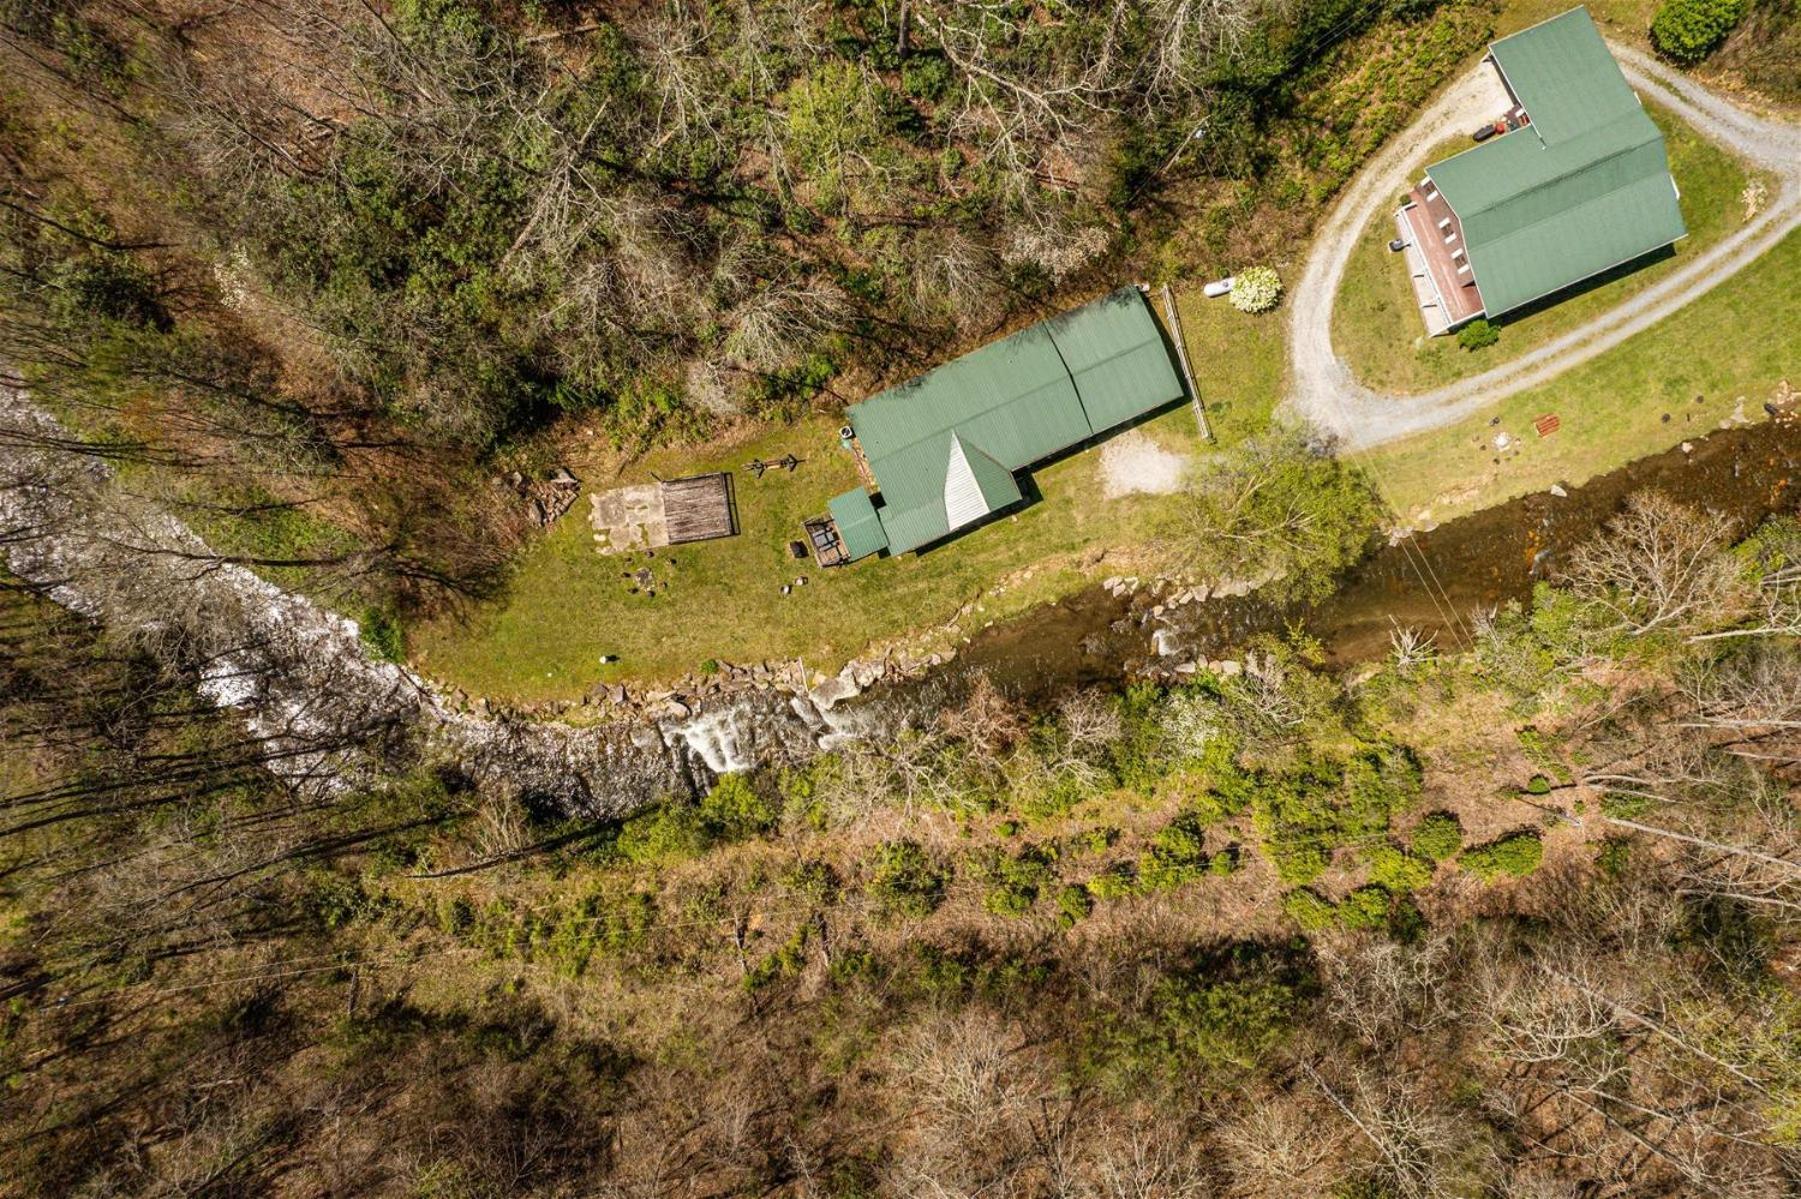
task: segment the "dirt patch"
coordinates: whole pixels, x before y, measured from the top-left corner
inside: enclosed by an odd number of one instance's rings
[[[1169,494],[1179,489],[1190,463],[1188,456],[1159,446],[1142,432],[1134,430],[1114,438],[1102,448],[1099,459],[1104,498],[1112,499],[1135,493],[1154,494]]]

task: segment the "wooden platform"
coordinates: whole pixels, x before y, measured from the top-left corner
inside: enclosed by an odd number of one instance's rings
[[[729,537],[738,533],[732,476],[726,472],[666,481],[633,485],[590,494],[591,510],[589,518],[596,550],[602,554],[627,553],[675,544]]]
[[[732,475],[721,472],[662,482],[661,486],[667,541],[676,544],[734,536],[737,532]]]
[[[1448,326],[1459,325],[1483,310],[1483,303],[1463,250],[1462,231],[1456,216],[1435,189],[1423,184],[1411,190],[1408,203],[1402,210],[1409,227],[1411,240],[1425,264]]]
[[[821,567],[833,567],[846,563],[849,559],[834,522],[829,516],[809,519],[803,522],[815,559]]]

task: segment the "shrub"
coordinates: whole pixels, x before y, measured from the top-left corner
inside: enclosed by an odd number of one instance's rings
[[[823,830],[829,822],[829,815],[820,797],[822,779],[831,779],[838,766],[837,759],[827,755],[816,759],[809,766],[782,769],[775,776],[775,786],[784,810],[791,820],[816,830]]]
[[[1527,793],[1536,796],[1542,796],[1550,793],[1552,789],[1551,781],[1544,774],[1535,774],[1529,781],[1526,788]]]
[[[1478,318],[1463,326],[1458,333],[1458,343],[1464,350],[1473,352],[1496,344],[1499,339],[1499,330],[1486,319]]]
[[[689,803],[665,803],[625,820],[614,846],[626,860],[639,865],[659,864],[697,856],[709,846],[710,840],[700,810]]]
[[[1199,817],[1192,813],[1182,813],[1155,835],[1149,848],[1140,858],[1138,868],[1139,889],[1145,893],[1173,890],[1201,876],[1207,865],[1207,856],[1203,849],[1204,833]]]
[[[1391,937],[1404,942],[1415,941],[1428,925],[1424,916],[1410,895],[1400,895],[1393,897],[1389,914],[1387,931]]]
[[[949,867],[927,851],[917,841],[902,839],[883,843],[877,848],[868,892],[882,909],[890,913],[916,918],[927,916],[942,903],[950,875]]]
[[[1203,985],[1193,982],[1170,980],[1157,987],[1151,1008],[1161,1014],[1171,1035],[1167,1043],[1181,1051],[1187,1065],[1202,1072],[1226,1066],[1253,1068],[1284,1038],[1298,999],[1292,987],[1274,980]]]
[[[729,840],[756,835],[774,827],[779,814],[777,801],[759,792],[743,774],[729,773],[719,777],[714,786],[700,802],[700,812],[710,832]]]
[[[1391,895],[1384,887],[1373,885],[1366,885],[1351,892],[1337,907],[1337,914],[1340,924],[1347,929],[1360,930],[1374,930],[1386,927],[1389,917]]]
[[[1600,808],[1603,815],[1617,819],[1634,819],[1649,811],[1653,802],[1649,796],[1624,791],[1608,791],[1603,793],[1600,802]]]
[[[1082,834],[1078,840],[1079,848],[1088,852],[1100,853],[1110,848],[1118,841],[1121,834],[1119,828],[1112,826],[1100,826],[1088,830]]]
[[[1389,891],[1398,894],[1415,891],[1429,884],[1433,873],[1431,860],[1409,854],[1395,847],[1386,845],[1377,848],[1370,855],[1372,881]]]
[[[782,946],[763,958],[744,975],[742,982],[745,990],[755,992],[783,978],[797,975],[804,967],[812,927],[802,924]]]
[[[1301,888],[1289,892],[1283,897],[1282,906],[1285,913],[1305,932],[1317,932],[1331,927],[1337,922],[1336,906],[1309,888]]]
[[[1453,857],[1462,848],[1463,838],[1460,822],[1455,814],[1443,811],[1431,813],[1424,817],[1414,829],[1411,840],[1411,847],[1414,853],[1434,863]]]
[[[1271,847],[1266,843],[1265,847],[1275,866],[1279,880],[1290,885],[1310,883],[1323,874],[1330,862],[1330,854],[1322,845],[1309,843]]]
[[[910,96],[931,101],[941,100],[948,93],[953,81],[949,63],[943,56],[935,53],[914,53],[904,62],[901,69],[901,82],[904,93]]]
[[[1087,887],[1080,884],[1070,884],[1062,888],[1057,897],[1057,904],[1059,912],[1059,923],[1065,927],[1071,927],[1085,918],[1092,912],[1094,900]]]
[[[439,925],[445,932],[455,936],[466,936],[475,925],[476,913],[473,902],[468,895],[459,895],[441,903],[439,910]]]
[[[1391,813],[1419,793],[1419,769],[1407,750],[1377,746],[1340,763],[1315,762],[1284,776],[1266,776],[1253,801],[1254,824],[1281,881],[1291,886],[1309,884],[1325,870],[1334,848],[1353,839],[1386,833]]]
[[[984,897],[984,907],[993,914],[1016,917],[1025,915],[1036,901],[1044,884],[1051,879],[1051,854],[1041,846],[1025,845],[1013,856],[996,851],[981,864],[981,873],[990,882],[990,889]]]
[[[405,658],[406,644],[404,629],[399,620],[386,609],[372,607],[366,609],[358,626],[360,638],[379,658],[391,662],[400,662]]]
[[[1651,41],[1660,53],[1679,64],[1691,66],[1701,62],[1721,44],[1744,16],[1746,8],[1745,0],[1669,0],[1657,11],[1650,28]]]
[[[818,859],[806,859],[794,866],[783,875],[782,882],[794,892],[817,905],[829,905],[837,900],[840,885],[837,873],[828,862]]]
[[[1243,269],[1237,274],[1229,297],[1234,307],[1243,312],[1255,314],[1269,311],[1275,307],[1282,293],[1282,285],[1276,270],[1267,266],[1256,266]]]
[[[58,262],[50,270],[55,286],[51,307],[64,322],[73,325],[92,319],[166,331],[171,326],[151,277],[129,259],[111,255],[82,260]]]
[[[656,917],[653,897],[640,892],[615,897],[595,891],[540,918],[526,918],[524,950],[530,959],[542,961],[568,977],[580,977],[597,953],[618,955],[643,946]]]
[[[1542,842],[1536,833],[1522,832],[1507,836],[1489,844],[1465,851],[1461,858],[1462,864],[1485,881],[1491,881],[1502,876],[1524,877],[1534,872],[1541,863],[1543,855]]]
[[[1605,839],[1596,852],[1596,865],[1607,878],[1619,878],[1625,871],[1630,859],[1631,848],[1630,842],[1623,838],[1615,838]]]
[[[1548,779],[1567,784],[1573,777],[1561,761],[1555,748],[1546,736],[1534,727],[1528,726],[1519,730],[1516,736],[1523,752],[1530,762]]]
[[[1090,895],[1103,900],[1115,900],[1134,894],[1137,888],[1136,872],[1130,863],[1120,862],[1113,864],[1092,878],[1087,885]]]

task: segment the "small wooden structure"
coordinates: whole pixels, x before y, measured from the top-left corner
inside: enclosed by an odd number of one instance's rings
[[[668,545],[735,536],[738,531],[732,475],[725,472],[628,486],[591,494],[590,520],[596,551],[604,555],[653,549]]]
[[[818,517],[806,520],[803,525],[814,553],[814,557],[821,567],[832,567],[841,565],[848,561],[848,554],[833,520],[829,517]]]
[[[737,533],[732,477],[729,473],[721,472],[662,482],[661,489],[668,544],[675,544],[729,537]]]
[[[1556,431],[1560,426],[1560,418],[1554,414],[1546,414],[1535,419],[1534,424],[1538,436],[1542,438],[1547,437]]]

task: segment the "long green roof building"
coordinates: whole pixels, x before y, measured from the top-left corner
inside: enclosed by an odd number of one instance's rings
[[[1673,243],[1686,234],[1661,132],[1642,107],[1585,8],[1579,7],[1493,43],[1489,55],[1514,107],[1500,118],[1505,131],[1462,153],[1431,165],[1402,212],[1412,209],[1414,238],[1433,267],[1429,274],[1452,326],[1479,315],[1495,318]]]
[[[920,548],[980,522],[1023,499],[1015,472],[1183,397],[1186,393],[1141,291],[1129,285],[1087,305],[996,341],[849,408],[847,418],[879,489],[875,497],[859,488],[832,499],[829,510],[849,559],[884,551],[897,554]]]

